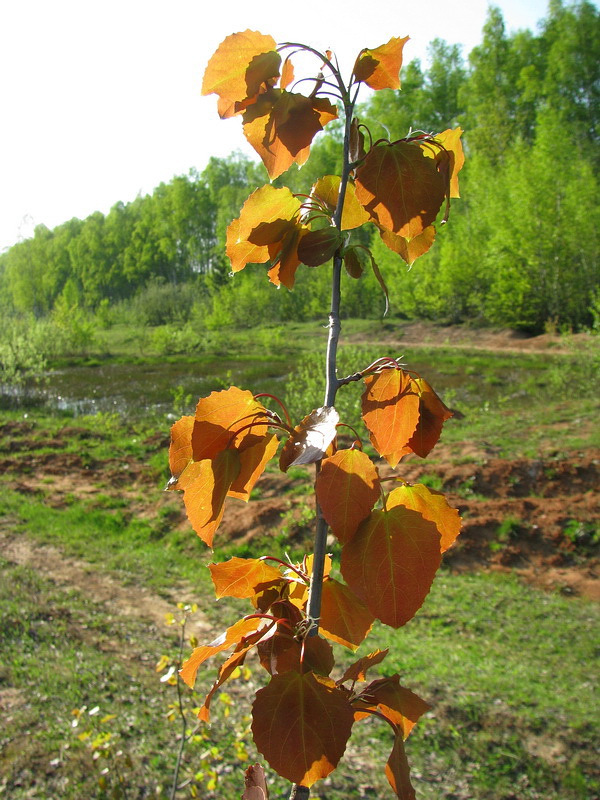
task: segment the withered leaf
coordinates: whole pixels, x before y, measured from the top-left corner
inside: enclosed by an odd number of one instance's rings
[[[303,419],[286,442],[280,456],[280,468],[284,473],[291,466],[314,463],[324,457],[329,446],[335,437],[336,433],[336,426],[339,421],[339,415],[334,407],[321,407],[313,411]]]

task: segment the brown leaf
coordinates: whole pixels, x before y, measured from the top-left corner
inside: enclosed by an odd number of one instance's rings
[[[351,591],[349,587],[332,578],[328,578],[323,582],[322,589],[321,614],[319,624],[324,635],[352,650],[356,650],[368,634],[374,621],[374,617],[361,600]]]
[[[269,795],[263,768],[258,764],[254,764],[247,768],[245,775],[245,790],[241,800],[268,800]]]
[[[343,261],[345,269],[349,276],[355,279],[359,279],[363,274],[368,255],[362,247],[351,246],[343,253]]]
[[[352,590],[358,595],[377,618],[394,628],[400,627],[413,617],[424,601],[440,563],[440,535],[434,523],[425,519],[417,512],[398,506],[388,510],[374,510],[360,526],[354,537],[342,547],[341,564],[342,575]]]
[[[406,739],[419,718],[430,709],[430,705],[410,690],[401,686],[399,675],[394,675],[375,680],[362,690],[353,703],[356,710],[355,716],[356,720],[369,715],[361,709],[366,708],[375,709],[388,720],[390,724],[401,731],[404,739]]]
[[[270,80],[275,70],[275,76],[279,75],[280,57],[276,52],[276,42],[272,37],[255,31],[246,30],[229,36],[221,43],[209,61],[203,78],[202,95],[217,93],[221,99],[231,102],[241,101],[258,93],[261,83]],[[253,60],[271,52],[273,54],[259,67],[256,63],[250,67]],[[277,60],[277,66],[274,71],[275,60]]]
[[[403,738],[401,734],[396,734],[393,748],[385,768],[385,773],[391,786],[397,797],[401,800],[416,800],[416,795],[410,780],[410,770],[405,751]]]
[[[258,96],[257,100],[245,110],[243,117],[243,128],[247,139],[263,161],[271,180],[279,176],[295,162],[300,166],[306,161],[313,138],[327,123],[337,117],[337,110],[326,98],[310,97],[280,89],[271,89]]]
[[[349,680],[353,682],[366,680],[366,673],[369,668],[381,662],[388,655],[389,647],[384,650],[377,650],[360,659],[349,667],[345,672],[339,683],[343,683]]]
[[[310,267],[317,267],[329,261],[340,246],[343,240],[340,231],[336,228],[332,226],[308,232],[304,235],[297,249],[298,256],[301,262]]]
[[[400,486],[389,493],[386,503],[388,509],[400,505],[418,512],[426,519],[434,522],[441,536],[440,546],[442,554],[452,545],[460,533],[462,523],[457,509],[451,507],[443,494],[427,487],[422,484]]]
[[[294,432],[285,443],[280,456],[280,469],[285,473],[290,466],[313,463],[323,458],[328,447],[335,437],[336,433],[336,426],[340,418],[334,407],[321,407],[313,411],[303,419],[301,423],[295,427]]]
[[[354,76],[357,81],[362,81],[375,90],[386,89],[401,89],[400,74],[403,48],[409,37],[404,38],[393,37],[386,44],[373,49],[366,49],[361,52],[354,66]]]
[[[227,596],[242,598],[251,597],[261,590],[261,586],[280,580],[281,575],[278,569],[268,564],[263,559],[248,559],[233,557],[227,561],[216,564],[208,564],[215,589],[215,594],[217,599]]]
[[[351,539],[362,520],[367,517],[380,496],[380,485],[377,470],[367,455],[358,449],[342,449],[323,461],[320,471],[316,479],[316,495],[325,519],[340,542],[343,543]]]
[[[253,720],[252,727],[255,745],[276,772],[290,782],[309,787],[332,772],[343,755],[353,725],[353,711],[344,693],[326,679],[319,679],[310,672],[303,674],[290,671],[272,677],[268,685],[257,692],[252,711]]]
[[[393,144],[381,143],[372,147],[356,174],[356,196],[375,222],[384,228],[409,240],[419,235],[434,222],[446,196],[447,182],[437,169],[436,162],[425,154],[418,142],[402,140]]]
[[[323,676],[328,676],[333,668],[335,662],[331,645],[320,636],[314,636],[308,637],[302,642],[285,633],[281,636],[277,635],[269,638],[259,644],[258,649],[261,664],[271,675],[282,674],[291,670],[301,673],[305,673],[310,671]]]
[[[423,378],[415,378],[414,382],[419,394],[419,420],[416,428],[406,447],[406,452],[413,452],[424,459],[439,440],[444,422],[453,416],[452,412],[448,409],[428,383]]]
[[[419,418],[419,398],[416,385],[408,373],[398,369],[385,369],[378,373],[365,376],[364,380],[366,388],[362,396],[362,417],[370,433],[371,442],[379,454],[386,458],[392,467],[396,466],[404,452],[405,447],[416,429]]]

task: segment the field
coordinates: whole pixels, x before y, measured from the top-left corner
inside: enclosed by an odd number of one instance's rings
[[[399,324],[384,329],[348,324],[348,356],[400,353],[432,380],[456,412],[429,460],[408,460],[401,474],[444,490],[464,517],[464,529],[417,617],[397,633],[377,626],[358,654],[390,646],[381,674],[395,672],[433,706],[409,738],[408,753],[418,798],[509,800],[515,798],[578,800],[600,796],[598,713],[600,498],[599,353],[597,336],[519,338],[509,333]],[[0,796],[12,800],[89,797],[168,798],[182,729],[176,686],[162,678],[179,657],[181,604],[198,603],[199,610],[188,615],[184,633],[207,643],[227,625],[236,609],[214,601],[206,565],[211,555],[188,527],[180,498],[164,493],[169,421],[150,414],[125,418],[106,413],[80,417],[37,410],[13,410],[0,417],[0,711]],[[251,504],[231,501],[216,539],[217,557],[269,553],[299,557],[310,541],[312,508],[307,470],[293,467],[286,476],[270,469],[257,486]],[[216,701],[213,726],[199,728],[185,749],[177,797],[236,798],[242,794],[244,766],[260,758],[253,749],[245,700],[263,680],[257,663],[249,659],[247,668]],[[339,769],[311,791],[320,800],[392,796],[382,770],[391,746],[388,731],[376,723],[358,725]],[[318,382],[310,362],[311,336],[297,334],[303,350],[286,395],[290,408],[306,409]],[[196,692],[183,694],[189,725],[216,673],[211,665],[199,675]],[[286,797],[289,787],[271,778],[271,797]],[[351,415],[357,400],[350,393],[342,409]],[[342,670],[350,656],[339,649],[335,655]],[[174,402],[185,407],[185,385]],[[275,334],[262,334],[263,351]]]

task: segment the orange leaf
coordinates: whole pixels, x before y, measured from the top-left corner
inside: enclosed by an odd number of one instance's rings
[[[415,383],[408,373],[398,369],[384,369],[380,373],[368,375],[364,378],[366,389],[362,396],[362,417],[370,433],[371,442],[379,454],[386,458],[392,467],[396,466],[406,445],[415,431],[419,418],[419,398]]]
[[[310,145],[316,133],[323,129],[324,125],[337,117],[337,109],[325,98],[314,98],[278,89],[272,89],[258,96],[257,101],[246,109],[243,116],[243,128],[247,139],[263,161],[271,180],[279,176],[295,162],[300,166],[308,159]]]
[[[376,680],[364,688],[353,703],[356,710],[355,719],[364,718],[368,713],[361,711],[364,706],[377,710],[389,721],[391,725],[401,730],[404,739],[406,739],[419,718],[430,709],[430,705],[413,692],[401,686],[399,682],[399,676],[396,674],[391,676]]]
[[[320,266],[330,260],[343,241],[342,235],[338,229],[332,226],[307,232],[302,239],[298,247],[298,257],[302,263],[310,267]]]
[[[402,56],[403,48],[409,37],[402,38],[394,37],[386,44],[374,49],[364,49],[359,56],[354,67],[354,75],[356,80],[365,82],[371,89],[378,90],[387,88],[394,89],[400,89],[400,71],[402,64]]]
[[[245,559],[233,556],[230,560],[221,563],[208,565],[215,588],[216,599],[228,596],[242,598],[251,597],[261,590],[261,586],[279,580],[281,576],[279,570],[260,559]]]
[[[392,144],[382,142],[371,149],[356,174],[356,196],[375,222],[393,233],[411,239],[419,235],[434,222],[446,195],[447,182],[438,170],[435,162],[425,154],[417,142],[402,140]]]
[[[428,383],[421,378],[415,378],[414,382],[419,393],[419,420],[416,428],[406,447],[406,452],[413,452],[424,459],[433,448],[439,439],[445,421],[453,416],[452,412],[448,409]]]
[[[194,686],[198,669],[210,657],[239,643],[245,637],[266,627],[272,623],[261,618],[254,618],[250,619],[240,619],[212,642],[208,645],[196,647],[189,658],[183,663],[180,674],[185,683],[192,689]]]
[[[252,728],[255,745],[276,772],[290,782],[309,787],[318,780],[324,778],[334,770],[344,752],[353,725],[353,712],[344,693],[326,679],[319,679],[310,672],[302,675],[294,671],[272,676],[268,685],[257,692],[252,711],[253,719]]]
[[[267,235],[269,229],[264,226],[278,225],[279,242],[283,238],[288,230],[294,226],[302,204],[287,187],[276,188],[268,184],[256,190],[247,198],[240,212],[240,217],[232,222],[227,229],[226,251],[232,265],[232,271],[237,272],[244,268],[247,263],[263,263],[271,258],[268,245],[273,243],[273,238]]]
[[[356,650],[368,634],[372,626],[374,618],[359,598],[345,585],[329,577],[323,582],[322,589],[321,615],[319,625],[324,635],[352,650]]]
[[[241,800],[268,800],[269,795],[263,769],[259,764],[248,767],[245,773],[245,790]]]
[[[441,536],[440,546],[442,554],[452,545],[460,533],[461,529],[461,519],[457,510],[449,505],[444,495],[421,484],[407,485],[396,488],[389,495],[385,503],[388,509],[400,505],[418,512],[426,519],[434,522]]]
[[[239,452],[229,449],[219,453],[213,458],[191,463],[179,479],[179,484],[184,490],[184,502],[188,518],[198,536],[211,548],[214,534],[222,519],[224,509],[223,505],[228,492],[240,469]]]
[[[328,447],[335,437],[336,433],[336,426],[340,418],[334,407],[321,407],[313,411],[303,419],[299,425],[295,427],[294,432],[285,443],[280,456],[280,469],[285,473],[290,466],[313,463],[323,458]]]
[[[175,423],[171,428],[170,432],[169,465],[172,477],[166,487],[171,490],[179,488],[177,484],[180,475],[192,460],[192,453],[191,438],[194,421],[194,416],[184,416]]]
[[[234,481],[228,493],[229,496],[248,501],[253,488],[264,471],[267,463],[276,453],[278,446],[278,440],[275,433],[261,437],[255,444],[245,448],[240,454],[240,472]]]
[[[239,450],[256,444],[258,435],[267,436],[267,426],[264,407],[255,399],[251,392],[233,386],[226,390],[212,392],[208,397],[200,399],[196,408],[192,439],[193,456],[195,461],[211,458],[223,450],[233,447]],[[242,428],[246,428],[236,440],[235,434]],[[259,420],[250,428],[246,427],[255,420]]]
[[[398,506],[388,510],[374,510],[360,526],[353,539],[343,546],[341,558],[342,575],[352,590],[358,595],[377,618],[394,628],[400,627],[410,620],[421,606],[429,591],[440,562],[440,535],[434,523],[425,519],[417,512]]]
[[[325,519],[340,542],[344,543],[352,537],[360,524],[369,514],[380,495],[380,487],[378,473],[370,458],[358,449],[339,450],[332,456],[324,460],[316,480],[316,490],[317,498]]]
[[[294,70],[293,65],[289,57],[285,59],[281,72],[281,76],[280,80],[279,85],[281,89],[286,89],[289,84],[294,80]]]
[[[199,719],[207,723],[210,721],[210,707],[212,699],[217,690],[229,679],[234,671],[244,663],[247,654],[250,650],[262,636],[262,631],[259,631],[248,637],[244,637],[234,653],[228,657],[224,663],[220,667],[217,679],[211,687],[205,698],[204,702],[197,715]],[[245,642],[245,647],[240,645]]]
[[[396,734],[393,748],[385,768],[385,773],[390,785],[398,798],[401,800],[416,800],[416,795],[410,780],[410,770],[405,751],[403,738],[401,734]]]
[[[253,59],[276,50],[276,42],[272,37],[255,31],[246,30],[229,36],[221,43],[209,61],[203,78],[202,95],[216,93],[221,98],[234,102],[243,100],[258,93],[261,83],[273,77],[273,59],[262,65],[262,69],[250,68]],[[275,52],[273,53],[278,58],[275,76],[279,75],[280,56]]]
[[[341,222],[341,229],[346,230],[358,227],[369,221],[371,217],[357,200],[354,184],[347,183]],[[339,176],[329,175],[321,178],[314,184],[311,190],[311,195],[325,204],[332,214],[335,210],[337,205],[340,185],[341,180]]]
[[[424,254],[430,249],[434,242],[436,234],[436,230],[433,225],[429,225],[418,235],[410,239],[395,234],[384,228],[380,228],[379,232],[382,240],[387,247],[400,255],[403,260],[410,266],[412,265],[417,258]]]
[[[339,683],[343,683],[349,680],[353,682],[366,680],[366,671],[372,666],[381,662],[387,655],[390,649],[386,648],[385,650],[377,650],[360,659],[349,667],[345,672]]]

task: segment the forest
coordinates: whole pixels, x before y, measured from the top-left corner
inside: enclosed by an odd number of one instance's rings
[[[468,160],[461,176],[461,201],[453,205],[453,225],[439,230],[437,245],[411,270],[380,242],[375,227],[370,235],[375,258],[390,291],[391,315],[403,318],[423,318],[439,322],[505,326],[533,333],[552,330],[577,331],[600,324],[600,198],[598,177],[600,121],[600,29],[598,8],[586,0],[572,4],[551,0],[546,17],[535,32],[523,30],[508,35],[500,9],[490,7],[480,43],[465,60],[460,47],[438,39],[431,42],[427,68],[415,59],[403,68],[401,91],[384,90],[365,100],[360,115],[375,137],[389,133],[400,138],[412,129],[433,132],[461,125]],[[14,245],[0,256],[0,293],[4,321],[74,317],[108,320],[138,315],[146,325],[191,324],[202,330],[253,326],[259,307],[262,319],[304,321],[320,316],[329,283],[328,268],[298,270],[297,288],[292,295],[265,282],[261,265],[232,278],[224,249],[225,229],[251,191],[267,180],[262,166],[235,152],[227,158],[211,158],[205,169],[177,177],[129,203],[117,202],[106,215],[96,212],[84,220],[72,219],[51,230],[39,224],[33,237]],[[333,123],[317,141],[307,167],[292,168],[275,182],[307,193],[317,175],[335,172],[340,130]],[[348,317],[381,318],[385,299],[372,273],[357,280],[345,278],[343,310]]]

